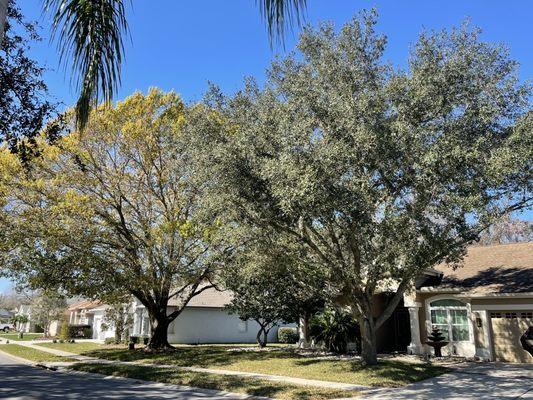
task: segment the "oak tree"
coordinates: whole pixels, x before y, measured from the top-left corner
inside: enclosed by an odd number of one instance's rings
[[[533,150],[533,115],[530,102],[531,87],[517,78],[517,63],[510,58],[504,46],[481,41],[477,30],[464,25],[456,29],[422,33],[409,55],[407,68],[396,68],[383,59],[387,38],[375,31],[376,13],[369,12],[347,24],[337,33],[331,24],[322,24],[319,29],[307,28],[301,36],[296,53],[273,63],[263,88],[250,79],[243,90],[232,96],[224,96],[214,87],[206,98],[205,108],[216,109],[216,116],[201,111],[187,121],[187,129],[196,133],[199,141],[212,148],[206,161],[211,178],[217,182],[217,198],[231,209],[238,223],[271,229],[288,236],[310,257],[309,263],[326,272],[330,297],[347,306],[359,320],[362,339],[362,357],[369,364],[376,364],[376,332],[390,316],[416,278],[425,270],[442,262],[459,263],[467,245],[479,239],[480,233],[502,214],[531,205],[531,185]],[[390,291],[389,301],[378,315],[374,295]]]

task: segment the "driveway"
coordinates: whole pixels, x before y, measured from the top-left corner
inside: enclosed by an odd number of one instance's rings
[[[215,400],[242,399],[246,396],[193,388],[143,382],[130,379],[102,377],[98,375],[81,373],[55,372],[27,365],[0,353],[0,399],[7,399],[112,399],[185,399],[189,400],[206,399]]]
[[[366,400],[382,400],[386,399],[403,400],[441,399],[452,400],[510,399],[533,400],[533,364],[515,364],[488,363],[484,364],[473,364],[467,365],[451,373],[409,385],[403,388],[379,390],[362,397]]]

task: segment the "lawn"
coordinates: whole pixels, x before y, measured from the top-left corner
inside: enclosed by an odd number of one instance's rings
[[[79,364],[70,367],[75,370],[117,376],[181,385],[249,394],[253,396],[264,396],[284,400],[294,399],[299,400],[316,400],[342,398],[355,396],[358,392],[350,392],[341,390],[299,386],[250,378],[192,372],[187,371],[171,370],[167,368],[160,368],[126,365]]]
[[[11,341],[22,341],[20,340],[26,341],[33,340],[33,339],[42,337],[44,335],[41,333],[24,333],[23,338],[24,339],[19,339],[19,333],[0,333],[0,338],[7,339]]]
[[[79,354],[103,348],[105,346],[97,343],[89,342],[77,342],[73,343],[38,343],[38,346],[40,346],[72,353]]]
[[[20,345],[16,344],[7,344],[5,345],[0,345],[0,351],[22,358],[26,359],[30,361],[39,362],[56,362],[71,361],[71,359],[66,358],[57,356],[46,352]]]
[[[111,360],[132,361],[160,364],[169,364],[179,366],[189,366],[269,374],[356,384],[367,386],[377,386],[392,387],[401,386],[448,372],[447,368],[420,363],[412,363],[395,360],[381,360],[378,366],[366,367],[357,360],[331,359],[316,357],[306,357],[288,350],[264,351],[229,351],[233,346],[181,346],[171,353],[147,353],[141,349],[132,351],[122,348],[100,349],[84,352],[83,354]]]

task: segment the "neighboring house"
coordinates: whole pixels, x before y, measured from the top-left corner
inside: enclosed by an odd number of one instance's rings
[[[69,314],[68,319],[69,325],[89,325],[92,329],[92,338],[102,340],[113,337],[115,333],[113,324],[107,324],[104,322],[104,318],[106,310],[109,306],[98,301],[94,301],[84,300],[71,305],[67,309]]]
[[[467,357],[478,357],[485,360],[533,363],[533,357],[523,350],[520,344],[520,337],[529,326],[533,326],[533,243],[517,243],[500,245],[470,247],[462,267],[455,270],[446,265],[440,265],[418,282],[416,293],[404,297],[404,304],[409,311],[410,319],[411,342],[408,348],[409,352],[417,354],[427,354],[432,350],[425,344],[427,337],[433,326],[437,326],[450,340],[450,344],[443,348],[443,354],[454,354]]]
[[[14,314],[12,312],[5,309],[0,309],[0,321],[3,322],[11,322],[11,320]]]
[[[15,315],[19,316],[20,315],[26,315],[28,322],[24,323],[17,323],[17,331],[27,333],[31,332],[35,332],[39,329],[32,319],[32,309],[31,305],[27,304],[22,304],[15,309]]]
[[[191,344],[210,343],[255,343],[259,325],[253,320],[243,321],[236,315],[231,314],[224,308],[232,300],[229,291],[219,291],[213,288],[206,290],[192,298],[180,315],[170,324],[168,331],[168,338],[170,343],[187,343]],[[150,324],[147,312],[139,302],[135,301],[133,306],[134,312],[134,321],[133,334],[139,336],[148,336],[150,332]],[[268,338],[270,342],[277,342],[277,327],[273,327],[269,333]],[[169,314],[177,307],[175,301],[171,300],[168,309]]]

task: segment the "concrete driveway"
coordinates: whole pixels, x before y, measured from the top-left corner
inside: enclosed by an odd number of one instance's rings
[[[0,353],[0,399],[56,399],[118,399],[122,400],[131,399],[161,399],[220,400],[249,398],[248,396],[179,386],[150,383],[128,379],[103,377],[95,374],[60,372],[55,372],[27,365]]]
[[[451,373],[396,389],[377,390],[371,394],[367,394],[363,399],[380,400],[388,399],[401,400],[416,400],[437,399],[456,400],[508,399],[533,400],[533,364],[519,364],[485,363],[483,364],[472,364],[466,365]]]

